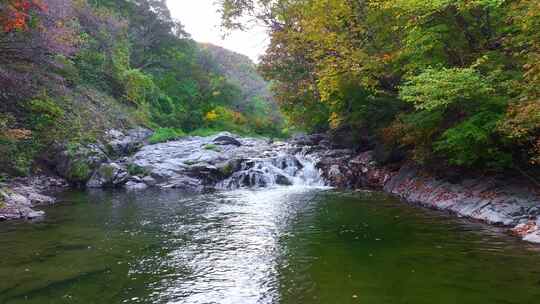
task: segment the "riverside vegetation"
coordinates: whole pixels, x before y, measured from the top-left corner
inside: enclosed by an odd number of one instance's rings
[[[257,73],[254,64],[246,57],[209,45],[199,45],[182,29],[182,24],[172,19],[165,1],[145,0],[127,1],[75,0],[1,0],[0,5],[0,143],[0,173],[11,176],[26,175],[46,169],[43,163],[55,153],[53,147],[59,143],[75,151],[77,146],[97,142],[109,128],[127,129],[140,125],[157,130],[151,142],[167,141],[188,134],[212,134],[219,130],[227,130],[243,134],[262,134],[275,137],[282,135],[283,120],[269,92],[268,85]],[[78,173],[85,173],[82,166]]]
[[[0,148],[3,155],[0,166],[5,175],[25,175],[39,170],[53,143],[61,142],[70,146],[96,141],[108,129],[141,125],[158,130],[151,142],[174,139],[187,134],[209,135],[221,130],[278,137],[284,135],[284,130],[329,131],[341,135],[349,146],[376,145],[384,160],[397,155],[438,170],[465,170],[470,172],[520,174],[537,183],[540,160],[540,34],[540,4],[533,0],[465,0],[461,1],[374,0],[357,2],[340,0],[264,1],[220,0],[224,28],[245,28],[247,16],[267,26],[271,37],[269,49],[261,59],[259,70],[272,84],[273,98],[268,86],[247,58],[210,45],[198,45],[170,15],[164,0],[119,1],[97,0],[3,0],[0,6],[0,100]]]
[[[260,64],[263,75],[273,81],[276,97],[290,122],[310,130],[347,130],[357,145],[374,139],[387,151],[398,150],[414,161],[441,171],[451,166],[471,171],[517,173],[534,178],[538,183],[540,155],[540,3],[536,0],[380,0],[348,1],[344,0],[256,1],[223,0],[223,26],[231,29],[249,26],[243,20],[252,19],[269,26],[271,43]]]

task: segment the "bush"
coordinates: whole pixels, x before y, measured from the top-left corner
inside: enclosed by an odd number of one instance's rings
[[[127,170],[130,175],[135,176],[145,176],[149,174],[147,170],[144,168],[135,164],[130,164],[127,166]]]
[[[141,106],[149,101],[157,95],[157,89],[151,77],[145,74],[141,71],[137,69],[129,69],[122,74],[122,78],[125,88],[125,98],[136,105]]]
[[[447,130],[438,141],[434,143],[434,150],[439,153],[447,157],[450,164],[469,167],[479,166],[488,167],[496,169],[504,169],[512,166],[512,154],[506,153],[499,149],[495,139],[496,125],[503,115],[487,112],[483,112],[475,115],[454,127]]]
[[[155,144],[179,139],[187,135],[180,129],[168,128],[158,128],[150,138],[149,141],[151,144]]]

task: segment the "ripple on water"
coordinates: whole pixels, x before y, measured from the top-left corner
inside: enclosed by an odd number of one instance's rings
[[[291,187],[254,190],[241,190],[200,195],[187,195],[177,191],[144,192],[136,195],[120,192],[73,193],[65,195],[71,203],[49,210],[47,219],[40,224],[14,223],[0,227],[0,303],[50,303],[50,299],[78,303],[212,303],[239,304],[383,303],[535,303],[540,294],[540,254],[537,247],[520,242],[504,234],[502,229],[451,217],[443,213],[409,206],[377,192],[337,192],[322,188]]]

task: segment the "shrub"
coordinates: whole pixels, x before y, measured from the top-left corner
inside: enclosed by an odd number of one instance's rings
[[[186,135],[183,131],[179,129],[169,128],[158,128],[150,138],[149,141],[151,144],[155,144],[179,139],[185,136]]]
[[[438,141],[434,143],[434,150],[442,154],[447,157],[450,164],[469,167],[480,166],[486,166],[491,168],[500,169],[506,168],[512,166],[512,158],[511,154],[503,152],[496,143],[495,138],[496,125],[503,115],[487,112],[483,112],[473,116],[454,127],[447,130]]]
[[[144,176],[148,175],[148,171],[144,168],[135,164],[130,164],[127,166],[127,170],[130,175],[135,176]]]
[[[79,184],[84,183],[90,179],[92,172],[91,168],[90,167],[85,161],[81,160],[75,160],[71,165],[68,172],[67,173],[67,177],[68,181],[75,184]]]
[[[129,69],[122,74],[122,78],[125,88],[125,98],[136,105],[141,106],[151,100],[157,93],[157,89],[151,77],[145,74],[141,71],[137,69]]]

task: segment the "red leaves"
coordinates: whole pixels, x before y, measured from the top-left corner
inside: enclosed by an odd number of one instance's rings
[[[28,24],[31,18],[32,11],[46,11],[47,9],[46,5],[40,0],[7,0],[7,4],[3,4],[0,8],[0,26],[5,33],[18,30],[23,31],[28,30]]]

